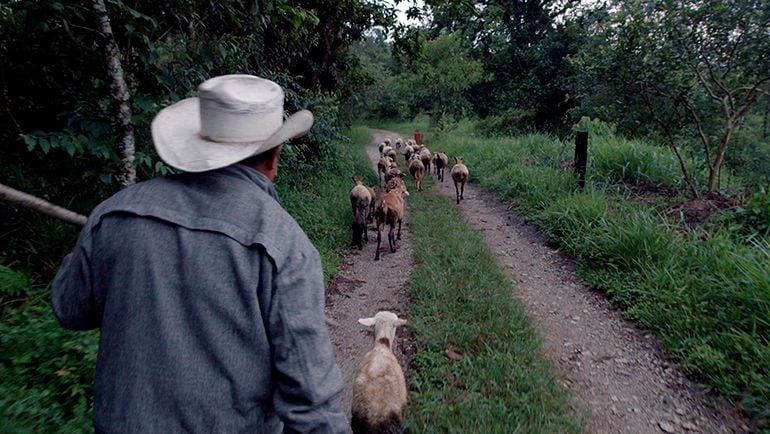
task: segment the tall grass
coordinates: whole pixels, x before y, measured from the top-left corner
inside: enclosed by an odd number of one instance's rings
[[[412,274],[412,304],[410,308],[410,324],[415,336],[417,352],[413,359],[410,380],[413,386],[408,413],[408,429],[412,432],[474,432],[497,433],[524,432],[538,433],[555,432],[580,432],[580,424],[570,410],[566,390],[554,378],[541,354],[541,345],[526,317],[522,307],[512,295],[513,289],[480,235],[463,223],[449,200],[427,191],[410,196],[410,226],[419,229],[413,232],[416,266]],[[447,358],[446,350],[455,358]]]
[[[37,282],[28,275],[0,264],[0,404],[0,432],[92,432],[91,419],[92,385],[98,339],[98,332],[71,332],[61,328],[53,315],[48,299],[51,291],[46,282]],[[371,139],[368,131],[359,128],[352,132],[355,141],[334,143],[333,157],[319,161],[312,169],[297,169],[281,168],[275,183],[285,208],[299,223],[320,252],[326,279],[334,274],[349,242],[352,217],[349,198],[353,175],[369,176],[373,183],[376,178],[361,145]]]
[[[471,179],[513,205],[526,218],[540,227],[551,239],[577,258],[581,275],[591,285],[606,292],[633,318],[662,337],[671,352],[693,376],[754,414],[758,424],[767,426],[770,410],[770,261],[766,240],[749,246],[739,242],[723,229],[708,234],[683,232],[658,214],[652,207],[625,199],[611,192],[615,183],[651,182],[674,187],[679,185],[676,163],[668,149],[652,147],[637,141],[609,138],[594,141],[590,143],[589,184],[585,191],[579,192],[570,170],[559,169],[558,161],[572,158],[572,145],[539,134],[505,139],[481,139],[453,133],[436,138],[442,147],[453,155],[464,155],[471,172]]]

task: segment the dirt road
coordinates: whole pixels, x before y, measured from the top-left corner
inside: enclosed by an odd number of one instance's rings
[[[686,379],[677,366],[662,350],[659,340],[627,320],[600,294],[585,286],[576,275],[574,263],[554,249],[530,226],[525,224],[505,205],[475,185],[469,184],[459,208],[465,221],[483,233],[487,243],[517,288],[514,296],[522,300],[543,338],[545,355],[551,360],[557,375],[571,391],[576,413],[584,415],[588,433],[715,433],[748,432],[749,428],[716,399],[705,394],[699,386]],[[369,242],[362,251],[351,250],[339,275],[330,285],[327,298],[327,315],[338,324],[330,328],[338,359],[347,383],[351,385],[360,360],[372,345],[372,334],[357,323],[358,318],[372,315],[379,310],[390,310],[408,318],[409,280],[412,263],[412,247],[407,214],[398,251],[391,255],[384,246],[381,261],[374,262],[376,231],[369,230]],[[396,355],[405,369],[412,351],[406,332],[402,331],[397,341]],[[366,149],[374,165],[378,157],[376,146],[386,137],[395,138],[397,134],[374,129],[375,138]],[[455,200],[455,190],[448,171],[445,182],[434,187],[434,191]],[[348,412],[351,393],[348,389],[344,399]]]

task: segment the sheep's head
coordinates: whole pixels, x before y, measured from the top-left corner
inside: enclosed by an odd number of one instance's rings
[[[355,184],[358,185],[363,185],[364,181],[364,178],[359,176],[353,176],[352,178]]]
[[[463,158],[465,157],[459,156],[455,156],[455,160],[456,164],[463,164]]]
[[[396,328],[407,324],[406,320],[398,318],[396,314],[388,311],[378,311],[374,317],[368,318],[362,318],[358,320],[359,323],[368,327],[374,327],[375,342],[382,342],[383,337],[387,339],[386,343],[392,350],[392,344],[394,340]]]

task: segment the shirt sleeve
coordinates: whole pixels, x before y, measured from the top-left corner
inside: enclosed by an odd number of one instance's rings
[[[318,433],[346,433],[350,427],[347,418],[341,407],[341,396],[344,389],[344,382],[336,361],[324,318],[324,285],[320,259],[316,250],[312,248],[312,252],[297,254],[287,259],[274,278],[274,293],[270,331],[274,354],[274,373],[277,384],[273,398],[276,411],[284,423],[287,432]]]
[[[64,258],[62,265],[53,281],[51,298],[54,313],[63,327],[74,330],[86,330],[99,327],[99,325],[90,272],[89,254],[87,248],[90,238],[85,232],[80,238],[74,250]]]

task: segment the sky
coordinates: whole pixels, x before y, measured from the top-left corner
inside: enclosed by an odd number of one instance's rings
[[[402,1],[396,5],[398,11],[398,22],[409,25],[415,25],[421,23],[417,20],[408,19],[406,15],[406,11],[415,4],[419,7],[423,6],[422,0],[408,0]],[[391,5],[395,2],[389,1]]]

